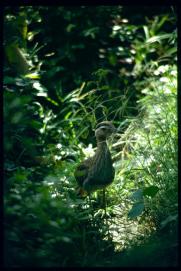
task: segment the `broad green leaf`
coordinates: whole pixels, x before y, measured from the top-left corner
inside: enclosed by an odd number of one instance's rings
[[[130,197],[131,200],[135,201],[139,201],[143,199],[143,190],[141,189],[136,190],[138,191],[133,192],[131,196]]]
[[[142,202],[138,202],[140,203],[136,203],[131,207],[133,208],[129,211],[128,216],[130,219],[133,219],[142,214],[142,213],[144,209],[144,203]]]
[[[143,195],[146,196],[154,197],[157,193],[159,190],[160,189],[156,186],[149,186],[151,187],[146,187],[143,191]]]

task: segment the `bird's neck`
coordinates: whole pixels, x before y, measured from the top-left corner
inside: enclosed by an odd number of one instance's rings
[[[100,149],[107,149],[108,148],[106,140],[97,140],[97,148]]]
[[[97,141],[97,145],[96,156],[95,154],[97,160],[98,159],[100,158],[101,160],[103,157],[104,163],[110,155],[110,153],[106,140],[100,141],[101,140]]]
[[[94,158],[94,174],[96,173],[97,176],[100,176],[100,178],[105,178],[103,177],[107,176],[110,171],[110,167],[112,167],[112,161],[110,152],[107,144],[105,139],[103,140],[97,140],[97,147],[96,152]]]

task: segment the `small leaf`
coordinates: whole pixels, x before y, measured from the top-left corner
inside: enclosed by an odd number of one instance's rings
[[[128,216],[130,219],[136,218],[137,216],[141,215],[142,211],[143,213],[144,207],[144,203],[142,202],[138,203],[136,203],[133,205],[131,210],[129,211]]]
[[[72,241],[69,237],[63,236],[62,235],[61,240],[66,243],[71,243]]]
[[[160,189],[156,186],[148,186],[150,187],[146,187],[143,191],[143,195],[146,196],[154,197],[157,193],[159,190]]]
[[[59,226],[57,222],[55,221],[50,221],[49,223],[52,227],[59,228]]]
[[[25,75],[26,78],[35,79],[40,79],[40,75],[37,73],[29,73]]]

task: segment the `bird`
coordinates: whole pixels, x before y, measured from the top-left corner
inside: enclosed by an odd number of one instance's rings
[[[115,174],[115,168],[114,170],[111,154],[106,141],[112,134],[116,132],[115,126],[109,121],[103,121],[98,123],[95,130],[95,135],[97,143],[97,148],[95,154],[91,157],[81,162],[76,168],[74,174],[76,180],[78,184],[78,194],[83,196],[88,195],[93,192],[99,189],[103,189],[103,201],[105,207],[105,188],[113,182]]]

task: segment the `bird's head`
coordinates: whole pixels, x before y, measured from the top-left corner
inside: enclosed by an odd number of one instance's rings
[[[105,140],[114,133],[116,132],[116,129],[114,125],[109,121],[104,121],[102,122],[97,124],[95,132],[96,139],[100,141],[103,140]]]

